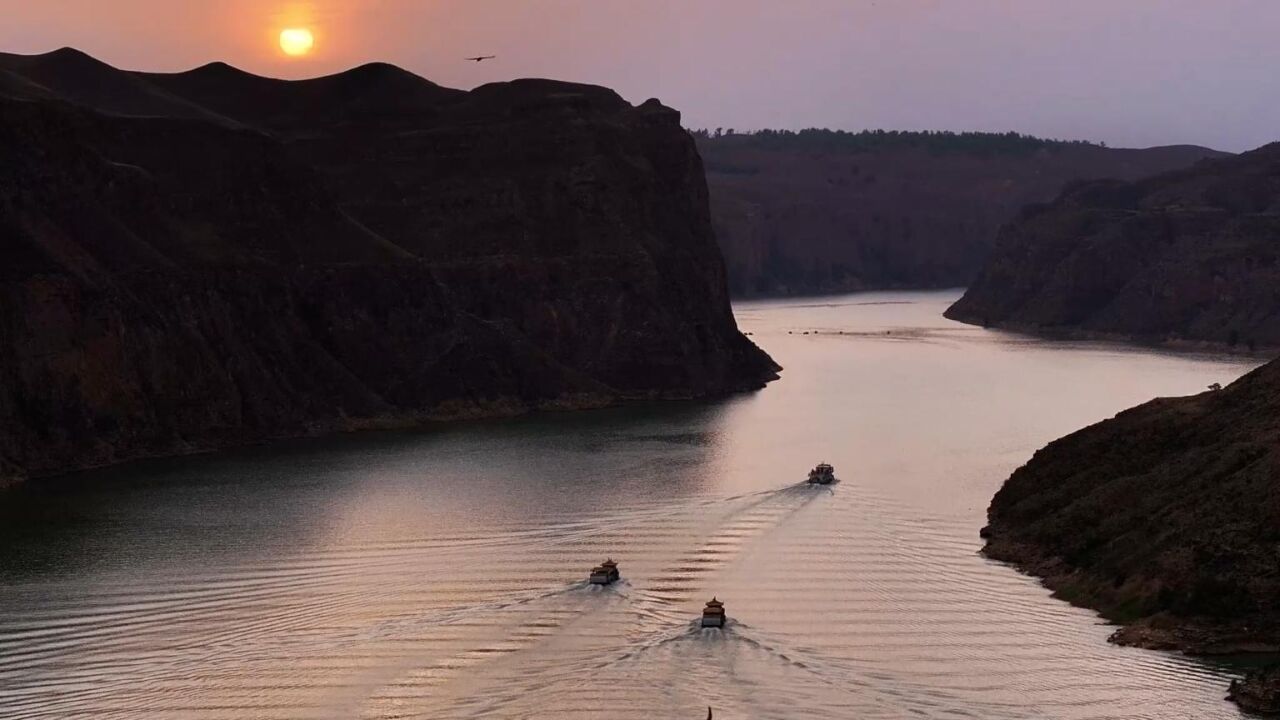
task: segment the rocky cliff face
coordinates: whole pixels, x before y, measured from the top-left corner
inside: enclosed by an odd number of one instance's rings
[[[776,365],[736,330],[711,226],[700,159],[676,112],[653,101],[635,108],[603,88],[527,80],[458,93],[382,64],[300,84],[258,78],[219,64],[170,77],[124,73],[70,50],[37,57],[0,56],[0,320],[0,473],[9,477],[53,473],[149,455],[184,452],[281,436],[558,408],[597,406],[628,399],[705,397],[756,387],[775,377]]]
[[[1156,400],[1050,444],[1017,470],[995,497],[989,511],[987,555],[1014,563],[1041,577],[1065,599],[1100,610],[1105,617],[1129,625],[1116,636],[1122,642],[1203,652],[1280,649],[1280,404],[1280,360],[1251,373],[1225,389],[1191,397]]]
[[[1192,168],[1133,183],[1099,182],[1076,185],[1050,205],[1030,208],[1002,233],[989,262],[964,297],[948,311],[948,317],[970,323],[1024,330],[1112,336],[1157,341],[1191,341],[1241,347],[1280,346],[1280,269],[1280,143],[1235,157],[1206,161]]]
[[[808,131],[792,136],[773,134],[700,139],[699,144],[707,163],[714,225],[728,265],[732,292],[738,295],[798,294],[876,289],[958,287],[968,285],[982,268],[1002,225],[1014,219],[1025,204],[1052,200],[1068,182],[1093,178],[1135,179],[1183,167],[1220,153],[1192,146],[1131,150],[1000,135],[845,134]]]

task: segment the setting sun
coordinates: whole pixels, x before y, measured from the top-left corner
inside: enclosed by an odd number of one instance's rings
[[[283,30],[280,34],[279,43],[282,50],[286,55],[297,57],[309,54],[314,46],[314,37],[310,29],[300,28],[290,28]]]

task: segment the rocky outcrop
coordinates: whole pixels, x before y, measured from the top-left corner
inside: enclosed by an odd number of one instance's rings
[[[635,108],[607,89],[544,81],[519,81],[459,93],[388,66],[368,66],[331,78],[295,83],[258,78],[219,64],[173,77],[123,73],[71,50],[44,57],[0,56],[0,162],[0,443],[0,476],[44,475],[150,455],[187,452],[276,437],[563,408],[595,407],[625,400],[702,398],[756,387],[776,376],[776,365],[737,331],[710,222],[700,159],[676,112],[653,101]]]
[[[1118,643],[1203,654],[1280,651],[1280,429],[1280,361],[1271,362],[1226,388],[1191,397],[1158,399],[1049,444],[1010,477],[991,503],[984,553],[1042,578],[1058,597],[1092,609],[1122,626],[1112,638]]]
[[[1115,337],[1147,341],[1203,343],[1244,348],[1280,347],[1280,297],[1275,292],[1280,276],[1280,143],[1235,157],[1206,161],[1192,168],[1133,183],[1097,182],[1075,185],[1050,205],[1028,208],[1016,222],[1005,228],[983,272],[947,316],[968,323],[1055,334]]]
[[[1241,708],[1248,712],[1260,715],[1280,715],[1280,668],[1273,668],[1252,673],[1242,680],[1233,681],[1228,698],[1239,704]]]
[[[700,138],[699,145],[707,164],[716,232],[725,256],[732,290],[736,295],[787,295],[879,289],[959,287],[969,285],[987,259],[1001,226],[1014,219],[1025,204],[1050,201],[1071,181],[1096,178],[1132,180],[1188,166],[1203,158],[1222,155],[1205,148],[1182,146],[1137,150],[1108,148],[1084,143],[1063,143],[1011,135],[919,133],[843,133],[807,131],[797,134],[767,133]]]

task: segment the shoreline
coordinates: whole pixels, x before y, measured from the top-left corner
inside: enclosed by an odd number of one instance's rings
[[[473,422],[499,421],[539,415],[578,413],[635,406],[715,402],[760,391],[781,377],[775,374],[774,378],[763,381],[757,386],[698,396],[641,397],[576,394],[531,407],[510,398],[463,408],[437,408],[430,412],[316,423],[300,431],[255,437],[239,437],[221,440],[197,441],[148,452],[133,453],[103,461],[32,473],[14,473],[7,464],[0,473],[0,494],[23,485],[61,479],[138,463],[203,456],[291,441],[314,440],[330,437],[440,428]]]
[[[1251,673],[1243,679],[1233,681],[1229,689],[1227,699],[1234,702],[1242,709],[1251,714],[1267,716],[1280,716],[1280,667],[1271,669]]]
[[[1263,361],[1280,356],[1280,345],[1257,345],[1252,348],[1238,344],[1233,346],[1228,343],[1208,340],[1152,335],[1136,335],[1124,333],[1095,331],[1063,327],[1047,328],[1035,325],[1015,323],[999,323],[983,324],[980,320],[960,315],[954,315],[949,308],[943,315],[946,319],[974,327],[1003,332],[1035,339],[1068,342],[1097,342],[1192,354],[1196,353],[1229,355],[1235,357],[1255,357]]]
[[[1034,546],[1005,539],[999,530],[983,528],[983,537],[988,541],[979,552],[985,558],[1007,565],[1022,574],[1038,579],[1043,586],[1052,591],[1054,598],[1093,612],[1117,628],[1107,640],[1117,645],[1162,651],[1175,651],[1192,657],[1207,657],[1237,655],[1267,655],[1280,653],[1280,629],[1246,621],[1234,622],[1214,622],[1209,620],[1160,615],[1128,621],[1116,617],[1091,595],[1073,592],[1083,581],[1098,582],[1087,571],[1069,566],[1060,559],[1047,556]]]
[[[1263,626],[1246,621],[1224,622],[1160,615],[1128,621],[1116,618],[1105,609],[1097,596],[1071,591],[1090,581],[1097,582],[1087,571],[1067,565],[1062,559],[1045,555],[1037,546],[1006,539],[1000,530],[987,526],[979,533],[986,543],[979,552],[982,557],[1003,564],[1020,573],[1035,578],[1052,593],[1053,598],[1090,611],[1116,628],[1108,637],[1107,641],[1118,646],[1161,652],[1172,652],[1199,658],[1255,655],[1261,658],[1280,654],[1280,628]],[[1245,711],[1261,715],[1280,715],[1280,665],[1267,668],[1231,682],[1224,699],[1235,703]]]

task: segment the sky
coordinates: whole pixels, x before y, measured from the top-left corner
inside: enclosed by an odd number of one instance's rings
[[[1049,137],[1092,140],[1129,148],[1188,142],[1238,152],[1280,139],[1280,0],[0,0],[0,52],[39,53],[71,45],[122,68],[177,72],[218,59],[259,74],[295,78],[326,74],[374,60],[394,63],[442,84],[464,88],[519,77],[548,77],[607,85],[637,104],[653,96],[682,111],[688,127],[752,129],[804,127],[1016,131]],[[286,58],[276,38],[285,27],[307,27],[315,33],[315,51],[302,59]],[[461,58],[496,53],[497,59],[476,65]]]

